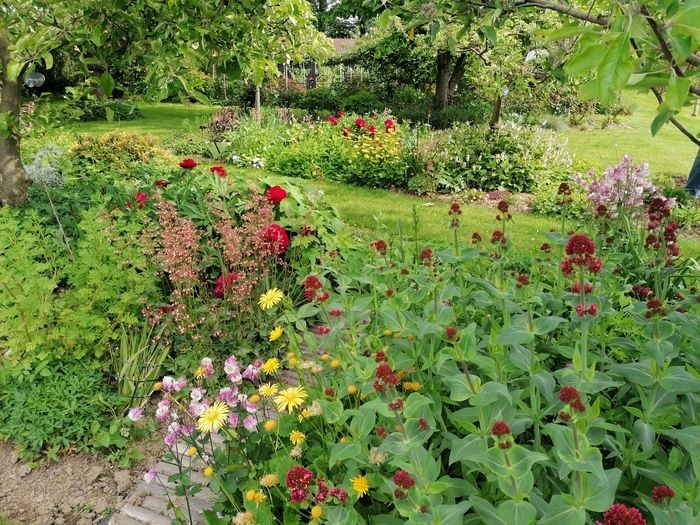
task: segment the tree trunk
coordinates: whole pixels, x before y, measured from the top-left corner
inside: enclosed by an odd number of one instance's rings
[[[449,82],[451,74],[450,67],[452,60],[452,56],[450,51],[438,51],[437,58],[437,63],[436,84],[435,95],[433,101],[433,109],[437,111],[444,109],[448,105],[450,93],[449,88]]]
[[[256,85],[255,92],[254,111],[257,124],[260,125],[262,121],[261,97],[261,88]]]
[[[495,100],[491,118],[489,124],[490,130],[495,130],[498,126],[500,122],[501,111],[502,105],[502,99],[501,95],[498,95]]]
[[[9,38],[6,33],[0,31],[0,64],[3,72],[0,78],[0,119],[9,116],[10,130],[9,136],[0,135],[0,205],[19,206],[25,201],[30,181],[29,177],[22,165],[19,147],[19,140],[14,131],[19,122],[21,86],[17,80],[10,80],[7,76],[7,65],[10,61]]]

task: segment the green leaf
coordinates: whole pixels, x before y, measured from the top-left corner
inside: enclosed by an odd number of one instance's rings
[[[590,27],[577,24],[575,25],[567,25],[556,29],[548,30],[539,30],[535,32],[536,36],[543,38],[548,42],[560,40],[580,35],[591,31]]]
[[[337,399],[330,401],[322,399],[319,402],[323,410],[323,417],[326,422],[330,424],[336,423],[341,421],[345,419],[343,411],[343,406],[341,401]]]
[[[516,501],[510,500],[502,503],[498,508],[498,513],[506,523],[513,525],[532,525],[536,523],[536,519],[537,511],[533,505],[525,501]]]
[[[656,136],[656,135],[660,130],[676,113],[668,108],[665,102],[659,105],[657,110],[658,112],[651,125],[651,132],[652,136]]]
[[[47,70],[52,68],[54,63],[53,56],[49,51],[46,51],[46,52],[42,54],[42,59],[44,60],[45,66]]]
[[[571,76],[581,76],[589,74],[593,70],[600,64],[604,57],[606,47],[602,44],[591,44],[575,54],[568,60],[564,66],[564,71]]]
[[[488,448],[486,441],[477,435],[472,434],[461,438],[453,437],[452,444],[450,451],[449,464],[451,465],[457,461],[461,461],[473,463],[478,463],[480,458],[487,452]]]
[[[586,522],[586,514],[585,510],[574,506],[566,499],[561,495],[554,495],[543,516],[539,521],[539,525],[584,525]]]
[[[325,523],[328,525],[356,525],[358,522],[358,515],[354,508],[341,506],[330,506],[326,508],[326,518]]]
[[[597,87],[598,97],[602,105],[607,106],[614,100],[614,96],[625,86],[633,71],[634,67],[630,57],[631,47],[628,33],[621,33],[607,46],[607,50],[597,70]]]
[[[363,405],[350,423],[350,430],[353,436],[357,441],[368,435],[373,429],[375,425],[376,412],[370,408],[367,408],[367,405]]]
[[[329,468],[331,468],[339,462],[360,456],[362,452],[362,448],[359,442],[353,442],[351,443],[336,443],[331,449],[329,457]]]
[[[433,518],[439,521],[434,521],[434,523],[439,523],[442,525],[462,525],[464,521],[464,515],[471,506],[470,501],[462,501],[456,504],[446,505],[438,505],[432,512]]]
[[[107,98],[111,97],[115,86],[115,82],[113,78],[110,73],[105,71],[99,78],[98,82],[104,94]]]
[[[405,402],[404,410],[404,414],[406,418],[411,418],[417,416],[421,408],[428,405],[433,404],[433,400],[421,394],[414,392],[408,396]]]
[[[484,36],[493,46],[497,46],[497,34],[495,28],[492,26],[488,25],[486,26],[480,26],[480,30]]]
[[[589,479],[583,505],[587,510],[595,512],[603,512],[609,509],[614,502],[617,489],[622,472],[618,469],[605,470],[605,478]]]
[[[685,104],[688,96],[691,83],[689,79],[672,74],[669,81],[664,101],[669,109],[677,112],[681,110]]]
[[[660,380],[660,385],[668,391],[679,394],[696,392],[700,391],[700,382],[692,375],[686,371],[683,367],[677,366],[672,366],[667,369]]]

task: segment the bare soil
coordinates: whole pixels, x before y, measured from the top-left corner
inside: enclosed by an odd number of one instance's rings
[[[148,458],[130,470],[121,469],[102,458],[80,453],[66,455],[58,461],[48,461],[33,469],[29,464],[22,463],[14,447],[6,442],[0,442],[0,514],[13,523],[39,525],[90,525],[99,523],[126,500],[133,486],[140,481],[144,471],[157,455],[159,447],[150,446],[151,450],[143,450]]]

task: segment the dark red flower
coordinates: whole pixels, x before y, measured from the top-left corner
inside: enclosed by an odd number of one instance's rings
[[[450,207],[448,214],[449,215],[461,215],[462,213],[461,207],[460,207],[459,203],[455,202],[453,202]]]
[[[376,428],[376,432],[377,436],[383,439],[384,438],[388,435],[388,434],[386,430],[383,426],[380,426]]]
[[[544,243],[540,246],[540,250],[546,253],[550,253],[551,251],[551,245],[548,244],[548,243]]]
[[[375,361],[378,363],[385,362],[389,361],[388,360],[386,353],[382,351],[378,351],[375,355]]]
[[[308,490],[305,488],[299,488],[290,490],[290,498],[292,502],[299,503],[305,501],[308,497]]]
[[[497,420],[493,425],[490,433],[494,436],[502,436],[507,435],[511,433],[510,429],[508,425],[505,421],[501,420]]]
[[[287,197],[287,193],[281,186],[276,185],[267,189],[266,193],[266,197],[268,201],[274,204],[279,204]]]
[[[316,276],[312,275],[308,275],[305,279],[304,284],[304,293],[307,300],[310,301],[314,299],[317,290],[321,289],[323,286],[320,280]]]
[[[387,243],[382,239],[374,241],[369,245],[377,251],[380,255],[385,256],[387,251]]]
[[[330,315],[334,317],[338,317],[342,315],[342,310],[339,308],[331,308],[333,309],[329,310],[329,315]]]
[[[571,190],[569,184],[565,182],[561,182],[558,188],[557,194],[560,195],[571,195]]]
[[[357,118],[354,123],[356,127],[360,128],[364,128],[366,124],[366,122],[363,118],[359,117],[361,118]]]
[[[506,241],[506,238],[503,233],[503,232],[499,230],[495,230],[492,234],[491,243],[494,244],[502,243],[503,245]]]
[[[457,337],[458,331],[455,327],[451,326],[446,328],[445,333],[446,338],[450,340],[454,340]]]
[[[384,392],[385,388],[384,387],[380,382],[376,381],[373,383],[373,387],[374,389],[377,393],[381,393]]]
[[[285,229],[275,223],[273,223],[264,230],[264,238],[271,246],[274,253],[281,254],[289,247],[289,238]]]
[[[345,113],[342,111],[338,111],[336,115],[338,117],[336,118],[341,118],[345,116]]]
[[[307,489],[313,481],[314,475],[310,470],[300,465],[298,465],[291,468],[287,473],[285,481],[286,486],[290,489]]]
[[[481,235],[477,232],[473,232],[471,239],[472,239],[472,243],[474,244],[478,243],[482,241],[482,239]]]
[[[389,409],[394,410],[399,410],[403,409],[404,404],[402,399],[401,398],[397,398],[397,399],[393,401],[388,403],[388,405]]]
[[[325,335],[331,332],[331,328],[325,325],[319,325],[316,329],[317,333],[320,335]]]
[[[520,288],[529,284],[530,284],[529,277],[525,274],[520,274],[516,276],[517,285],[516,283],[516,288]]]
[[[394,492],[394,497],[397,499],[402,499],[405,497],[405,493],[402,491],[398,489],[397,488]]]
[[[415,480],[409,473],[402,469],[398,469],[394,474],[393,477],[393,482],[398,486],[406,490],[408,490],[415,484]]]
[[[425,418],[422,417],[418,419],[419,428],[422,430],[428,430],[429,427],[428,422]]]
[[[395,292],[392,288],[388,288],[385,293],[387,297],[391,298],[395,296]]]
[[[660,504],[667,499],[669,499],[675,496],[675,492],[671,488],[667,486],[655,486],[652,491],[652,498],[655,503]]]
[[[497,209],[502,213],[506,213],[509,211],[509,207],[508,203],[504,200],[500,200],[497,205]]]
[[[337,125],[338,123],[338,122],[337,118],[332,115],[328,115],[326,118],[326,121],[333,125]]]
[[[154,183],[155,186],[161,188],[166,188],[169,184],[170,183],[166,180],[162,179],[156,179]]]
[[[424,261],[429,260],[432,258],[433,254],[431,249],[429,248],[426,248],[422,249],[419,255],[419,258]]]
[[[425,514],[426,513],[428,512],[428,507],[426,505],[422,505],[419,510],[420,510],[420,512]]]
[[[598,305],[596,304],[590,304],[588,310],[588,314],[592,316],[593,316],[597,315],[598,311]]]
[[[389,118],[384,121],[384,124],[387,130],[395,127],[395,124],[393,120]]]
[[[639,510],[633,507],[627,507],[625,504],[617,503],[612,505],[608,511],[604,513],[603,517],[604,521],[604,525],[646,525],[646,522]]]
[[[210,169],[211,172],[217,174],[220,178],[224,178],[227,177],[227,173],[226,169],[222,166],[220,165],[216,165],[218,166],[212,166]]]
[[[317,300],[320,302],[325,302],[330,296],[329,292],[327,291],[323,291],[317,298]]]
[[[580,398],[580,394],[578,390],[574,387],[569,385],[566,385],[561,388],[559,397],[561,401],[565,403],[570,404],[574,401]]]
[[[317,502],[323,502],[328,499],[329,489],[327,485],[323,479],[319,479],[317,483],[318,488],[318,492],[313,496]]]
[[[346,137],[350,135],[350,129],[346,128],[343,128],[341,134]]]
[[[336,498],[337,500],[344,504],[348,497],[348,492],[343,489],[334,487],[330,491],[331,496]]]
[[[197,166],[197,162],[193,159],[189,158],[184,158],[179,164],[179,166],[184,169],[192,169],[196,167]]]
[[[377,129],[375,126],[371,125],[370,125],[366,127],[366,131],[371,135],[373,135],[376,133]]]
[[[226,290],[230,289],[234,283],[238,280],[239,276],[237,273],[230,273],[226,275],[221,275],[217,278],[215,286],[214,293],[218,298],[223,298]]]
[[[584,406],[580,399],[577,399],[570,405],[572,409],[578,412],[585,412],[585,404]]]
[[[143,208],[145,202],[148,200],[149,196],[146,194],[142,192],[137,192],[135,195],[135,200],[138,204],[138,208]]]
[[[560,411],[559,413],[559,417],[562,421],[567,422],[571,419],[571,416],[565,412],[564,411]]]
[[[334,390],[332,387],[327,387],[325,390],[325,395],[329,397],[333,397],[335,395],[335,391]]]
[[[593,240],[589,237],[583,234],[574,234],[569,239],[565,248],[565,253],[568,255],[594,255],[596,250],[596,246]]]

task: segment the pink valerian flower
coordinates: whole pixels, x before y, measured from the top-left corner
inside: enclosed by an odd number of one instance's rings
[[[150,468],[144,475],[144,479],[147,484],[149,484],[153,482],[158,476],[157,472],[154,468]]]
[[[229,426],[233,428],[237,428],[239,425],[239,421],[240,417],[238,413],[230,413],[229,415],[228,422]]]
[[[588,194],[589,201],[594,210],[601,206],[605,206],[613,217],[619,209],[632,209],[641,207],[644,203],[646,197],[653,194],[657,189],[649,179],[649,170],[647,164],[634,164],[630,156],[625,156],[620,164],[607,168],[600,177],[596,177],[593,172],[589,173],[586,179],[579,176],[573,178]]]
[[[258,405],[259,404],[248,401],[245,404],[245,411],[251,414],[256,413],[258,409]]]
[[[258,423],[257,418],[253,415],[249,415],[244,418],[243,423],[244,428],[249,431],[253,432],[253,431],[257,430]]]
[[[225,387],[220,390],[217,397],[219,401],[223,402],[229,405],[233,405],[237,403],[237,397],[238,393],[237,388]]]
[[[129,410],[127,417],[132,421],[138,421],[143,418],[144,414],[144,409],[141,407],[134,407]]]

